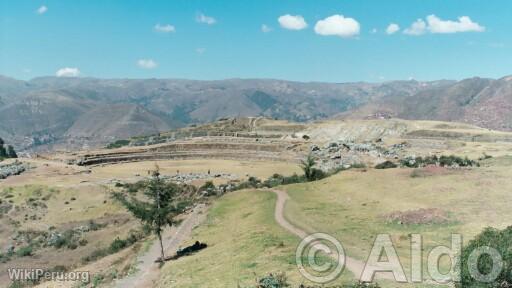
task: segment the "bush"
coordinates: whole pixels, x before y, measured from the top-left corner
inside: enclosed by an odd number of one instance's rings
[[[215,194],[215,193],[217,190],[217,188],[212,181],[208,181],[204,183],[199,189],[200,192],[206,192],[206,195],[210,196]]]
[[[404,167],[415,168],[424,167],[430,165],[434,165],[444,167],[463,167],[480,166],[478,162],[468,159],[467,157],[463,158],[455,155],[445,156],[444,155],[439,157],[435,155],[434,156],[420,157],[408,157],[400,161],[400,165]]]
[[[82,260],[83,263],[87,263],[92,262],[109,255],[109,253],[108,249],[98,249],[96,250],[95,250],[88,256],[83,257]]]
[[[61,236],[60,234],[58,237],[52,244],[56,249],[59,249],[63,247],[67,247],[68,249],[72,249],[72,250],[77,248],[77,246],[76,242],[78,241],[77,236],[75,231],[71,229],[64,231]]]
[[[210,189],[216,189],[216,187],[212,181],[208,181],[204,183],[199,189],[199,191],[206,191]]]
[[[388,161],[383,162],[376,165],[375,168],[376,169],[384,169],[395,168],[399,166],[394,163],[388,160]]]
[[[509,247],[512,247],[512,225],[503,230],[499,230],[492,228],[487,228],[473,239],[466,247],[464,247],[458,264],[461,269],[461,283],[456,286],[458,287],[470,288],[499,287],[512,287],[512,270],[509,269],[512,267],[512,252]],[[495,248],[502,257],[504,268],[495,280],[489,283],[484,283],[478,282],[470,275],[468,265],[468,256],[477,248],[485,246]],[[477,267],[480,273],[485,275],[492,271],[492,260],[490,256],[484,253],[478,260]]]
[[[110,244],[109,248],[109,252],[113,254],[114,253],[116,253],[121,250],[125,248],[129,245],[127,240],[122,240],[118,237]]]
[[[109,149],[119,148],[125,146],[126,146],[130,144],[130,140],[118,140],[114,142],[107,145],[106,148]]]
[[[280,185],[284,185],[298,183],[302,183],[306,181],[305,177],[304,176],[300,176],[295,173],[293,175],[289,176],[284,176],[276,173],[269,178],[263,182],[263,186],[266,187],[270,188],[275,187]]]
[[[20,257],[32,256],[33,252],[33,248],[30,246],[26,246],[21,248],[16,251],[16,255]]]
[[[132,245],[141,239],[145,237],[146,233],[143,231],[131,231],[129,235],[128,235],[126,239],[122,239],[118,237],[112,241],[109,247],[101,249],[96,250],[88,256],[82,258],[82,262],[85,263],[91,262],[104,257],[118,252]]]
[[[290,285],[287,281],[287,276],[283,273],[278,273],[274,274],[268,274],[270,275],[264,277],[257,280],[257,288],[279,288],[290,287]]]

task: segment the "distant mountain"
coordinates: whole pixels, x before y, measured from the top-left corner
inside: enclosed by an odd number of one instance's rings
[[[112,79],[44,77],[26,81],[22,81],[0,76],[0,137],[15,143],[18,149],[40,147],[73,147],[85,144],[98,145],[117,139],[136,135],[149,134],[194,123],[206,122],[229,116],[265,116],[296,121],[307,121],[332,117],[345,118],[378,118],[397,117],[407,119],[428,119],[466,122],[493,129],[512,130],[512,77],[506,77],[499,80],[475,78],[458,81],[397,81],[381,83],[306,83],[265,79],[235,79],[215,81],[202,81],[171,79]]]

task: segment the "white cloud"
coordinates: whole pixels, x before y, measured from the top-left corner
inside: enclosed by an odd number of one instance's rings
[[[197,53],[201,55],[205,52],[206,52],[206,48],[196,48],[195,52],[196,50],[196,54]]]
[[[428,28],[431,33],[446,33],[469,32],[481,32],[485,31],[485,27],[482,26],[477,23],[472,21],[469,16],[462,16],[458,18],[458,21],[447,20],[443,20],[438,17],[434,15],[427,16]]]
[[[373,30],[370,30],[371,35],[372,34],[375,34],[379,31],[375,28],[371,29]]]
[[[278,21],[281,27],[286,29],[293,30],[300,30],[305,29],[308,25],[304,19],[301,15],[295,15],[285,14],[287,15],[283,15],[278,18]]]
[[[457,21],[449,20],[443,20],[438,17],[434,15],[430,15],[426,17],[426,22],[422,19],[416,20],[411,26],[411,27],[404,30],[404,34],[415,35],[421,35],[429,32],[433,34],[445,34],[449,33],[470,32],[485,32],[485,27],[477,23],[472,21],[470,17],[464,16],[459,17]]]
[[[210,25],[212,25],[216,23],[217,22],[216,19],[210,16],[207,16],[202,13],[199,13],[196,17],[196,21],[200,23],[204,23]]]
[[[265,24],[262,24],[261,26],[261,30],[263,33],[267,33],[272,31],[272,28]]]
[[[176,30],[174,26],[169,24],[161,25],[162,24],[157,24],[154,26],[154,30],[158,32],[168,33],[173,32],[177,31]]]
[[[359,34],[360,30],[360,25],[355,19],[351,18],[347,18],[342,15],[333,15],[317,22],[314,28],[315,32],[320,35],[326,36],[330,36],[351,37]]]
[[[427,25],[425,21],[421,19],[417,19],[409,28],[405,29],[403,33],[405,34],[412,35],[421,35],[425,33],[427,29]]]
[[[43,14],[47,12],[48,8],[44,5],[40,7],[35,11],[39,14]]]
[[[146,69],[152,69],[157,67],[158,65],[154,60],[150,59],[140,59],[137,61],[137,65],[141,68]]]
[[[399,25],[394,23],[390,23],[386,29],[386,33],[389,35],[391,35],[399,31],[400,29]]]
[[[78,77],[80,74],[80,72],[78,68],[74,68],[66,67],[58,70],[57,69],[56,76],[59,77]]]

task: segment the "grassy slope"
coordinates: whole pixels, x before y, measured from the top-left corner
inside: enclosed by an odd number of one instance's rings
[[[367,257],[375,236],[380,233],[387,233],[391,235],[405,269],[409,268],[409,233],[422,233],[424,243],[424,256],[435,245],[448,245],[452,233],[462,233],[466,243],[486,226],[504,228],[512,223],[512,211],[509,207],[512,203],[512,195],[509,190],[512,185],[510,161],[492,160],[494,166],[478,168],[468,171],[457,171],[446,174],[421,178],[410,178],[411,169],[400,169],[357,171],[348,171],[324,180],[307,184],[284,186],[291,198],[284,213],[291,222],[310,231],[324,231],[333,235],[342,242],[348,254],[363,260]],[[434,225],[409,225],[387,224],[381,216],[394,211],[403,211],[433,207],[442,209],[450,213],[451,223]]]
[[[159,287],[237,287],[238,282],[242,288],[254,283],[255,276],[262,276],[270,272],[285,271],[291,282],[301,283],[302,279],[295,265],[295,249],[298,243],[298,239],[290,235],[275,223],[273,217],[276,196],[272,192],[254,191],[240,191],[222,197],[210,210],[207,221],[194,232],[193,240],[208,242],[208,248],[194,255],[186,257],[167,263],[164,267]],[[346,282],[349,276],[345,273],[345,278],[340,280]]]

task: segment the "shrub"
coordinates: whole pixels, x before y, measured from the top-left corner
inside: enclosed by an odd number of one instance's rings
[[[208,181],[204,183],[199,189],[201,191],[205,191],[209,189],[216,189],[216,187],[213,183],[212,181]]]
[[[125,146],[126,146],[130,144],[130,140],[118,140],[114,142],[107,145],[106,148],[109,149],[119,148]]]
[[[257,280],[257,288],[279,288],[290,287],[290,285],[287,281],[287,277],[284,273],[280,273],[272,274],[272,273],[268,275]]]
[[[376,169],[386,169],[399,167],[396,164],[388,160],[388,161],[383,162],[376,165],[375,168]]]
[[[261,180],[255,177],[252,176],[248,178],[248,180],[249,184],[253,187],[258,187],[258,186],[261,182]]]
[[[95,250],[88,256],[83,257],[82,260],[83,263],[87,263],[92,262],[109,255],[109,253],[108,249],[98,249],[96,250]]]
[[[500,230],[492,228],[487,228],[473,239],[466,247],[464,247],[458,264],[461,269],[461,282],[456,286],[459,287],[469,288],[500,287],[512,287],[512,271],[508,268],[512,266],[512,252],[509,247],[512,247],[512,225],[503,230]],[[504,268],[495,280],[489,283],[485,283],[477,282],[470,274],[468,266],[468,258],[471,253],[479,247],[491,247],[497,250],[501,256],[503,261],[503,268]],[[491,257],[484,253],[478,260],[477,266],[478,270],[481,274],[485,275],[492,271],[493,265]]]
[[[310,178],[307,180],[311,181],[315,181],[320,180],[329,176],[330,175],[319,169],[313,168],[312,168],[311,171]]]
[[[289,176],[284,176],[276,173],[269,178],[263,182],[263,186],[266,187],[270,188],[275,187],[280,185],[284,185],[305,182],[306,180],[304,176],[300,176],[295,173],[293,175]]]
[[[78,243],[80,246],[86,246],[88,243],[89,242],[85,239],[80,239]]]
[[[400,161],[400,165],[404,167],[415,168],[424,167],[430,165],[434,165],[444,167],[463,167],[480,166],[478,162],[471,160],[466,157],[464,158],[458,156],[452,155],[448,156],[444,156],[437,157],[435,154],[434,156],[420,157],[409,157],[405,158]]]
[[[62,235],[57,236],[57,239],[51,244],[57,249],[59,249],[63,247],[67,247],[68,249],[72,249],[72,250],[77,248],[76,242],[78,241],[77,236],[75,231],[71,229],[70,229],[63,232]]]
[[[20,257],[31,256],[33,254],[33,250],[32,246],[26,246],[21,248],[16,251],[16,255]]]
[[[91,262],[104,257],[118,252],[132,245],[147,235],[144,231],[131,231],[129,235],[128,235],[126,239],[122,239],[118,237],[112,241],[109,247],[93,251],[90,255],[82,258],[82,262],[85,263]],[[152,232],[148,229],[148,233]]]
[[[111,253],[115,253],[122,250],[124,248],[128,245],[126,241],[127,240],[122,240],[118,238],[117,238],[111,243],[109,248]]]
[[[214,195],[217,190],[217,188],[212,181],[208,181],[204,183],[199,189],[200,192],[206,192],[206,193],[209,197],[210,195]]]

